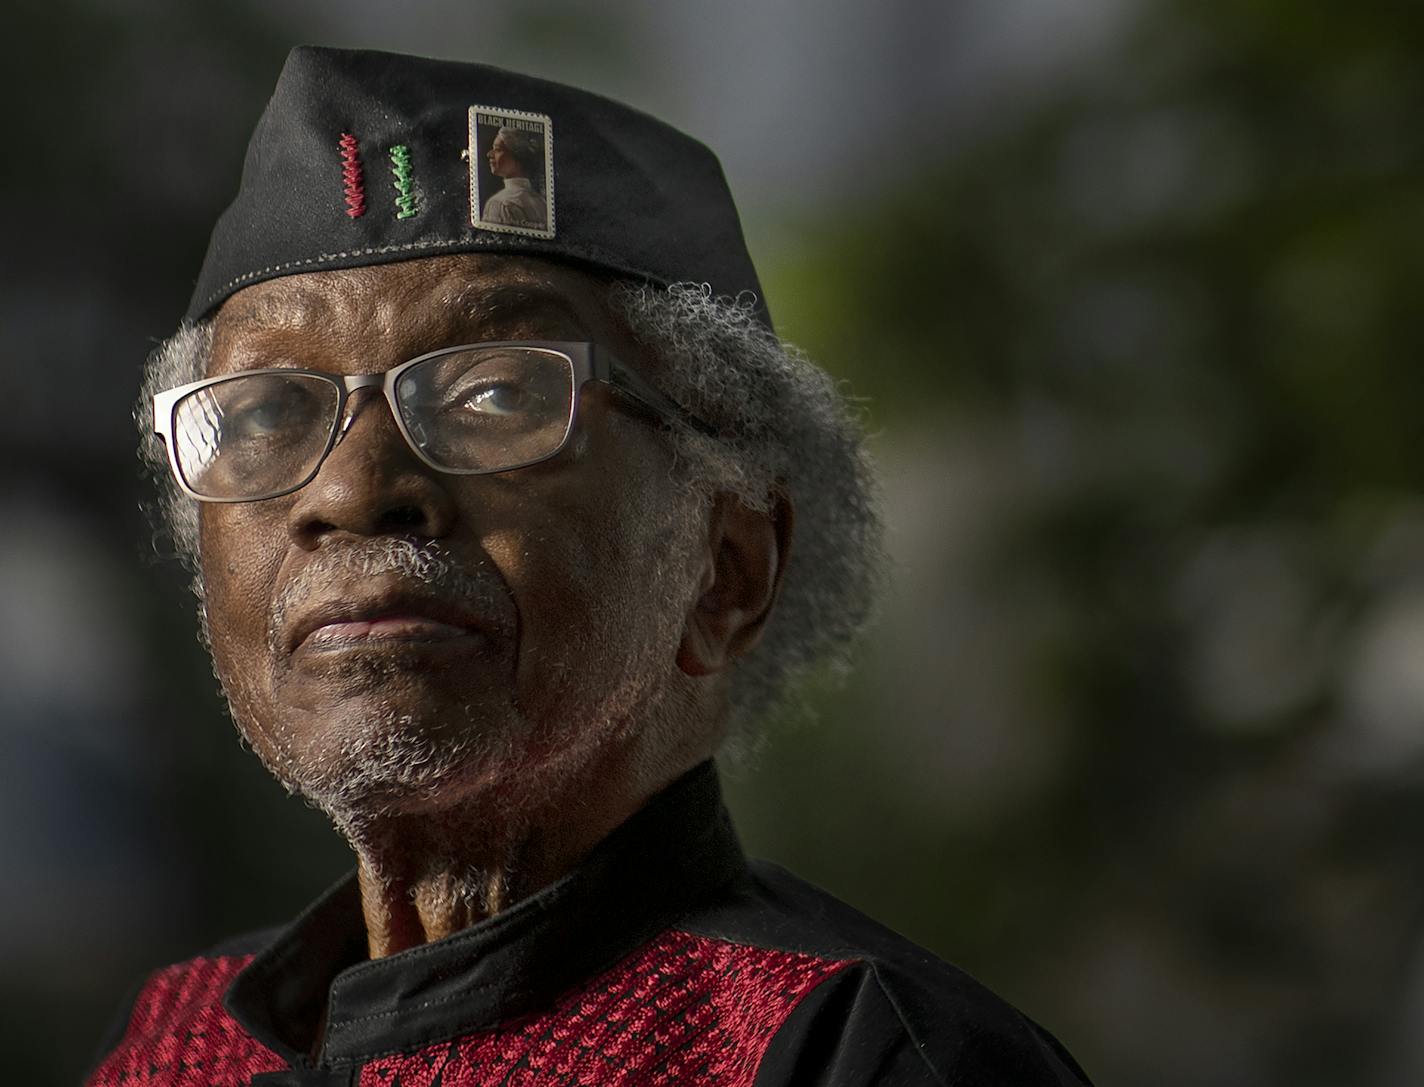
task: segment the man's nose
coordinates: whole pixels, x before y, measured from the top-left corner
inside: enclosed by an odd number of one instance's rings
[[[363,388],[352,393],[336,443],[313,480],[298,492],[288,518],[290,536],[299,546],[311,551],[320,545],[324,537],[339,533],[363,536],[390,534],[437,538],[449,534],[456,520],[456,507],[446,485],[448,477],[430,468],[416,457],[400,431],[379,388]]]

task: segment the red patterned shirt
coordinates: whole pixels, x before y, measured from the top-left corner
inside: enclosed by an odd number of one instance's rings
[[[91,1087],[283,1085],[317,1087],[528,1087],[551,1084],[768,1086],[774,1084],[1014,1084],[1018,1086],[1087,1084],[1083,1073],[1054,1038],[961,972],[776,866],[746,862],[723,806],[714,768],[707,762],[677,782],[606,840],[574,873],[497,916],[435,943],[370,962],[354,875],[336,886],[286,929],[253,937],[155,973],[142,989],[118,1038],[87,1080]]]

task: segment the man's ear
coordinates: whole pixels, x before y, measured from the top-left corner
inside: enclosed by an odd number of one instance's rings
[[[794,521],[794,509],[789,497],[779,489],[773,492],[769,512],[756,512],[729,493],[719,494],[714,503],[698,598],[688,616],[676,658],[679,669],[691,677],[720,673],[759,642],[776,600],[789,557]]]

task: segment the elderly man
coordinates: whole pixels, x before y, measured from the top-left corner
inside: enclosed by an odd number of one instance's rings
[[[356,870],[285,928],[233,941],[150,976],[106,1043],[91,1084],[1084,1084],[1082,1071],[1050,1035],[953,968],[779,868],[745,860],[720,798],[713,757],[777,701],[789,677],[815,663],[839,664],[870,610],[881,560],[871,472],[855,425],[826,376],[775,338],[717,161],[702,145],[638,112],[579,90],[490,68],[383,54],[296,49],[253,138],[237,198],[217,225],[185,325],[151,358],[142,410],[174,535],[192,562],[203,630],[238,729],[275,777],[328,814],[356,853]],[[541,144],[548,217],[529,228],[485,221],[489,134],[503,127]]]

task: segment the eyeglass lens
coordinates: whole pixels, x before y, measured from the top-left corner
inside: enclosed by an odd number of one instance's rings
[[[334,384],[308,375],[242,375],[202,388],[179,401],[175,408],[174,429],[176,460],[185,482],[193,491],[209,497],[230,498],[278,491],[313,471],[328,441],[340,394]]]
[[[573,367],[567,355],[544,348],[488,347],[445,352],[405,370],[395,383],[395,398],[406,430],[418,451],[436,466],[459,471],[497,471],[529,464],[549,456],[563,444],[571,421],[574,396]],[[178,401],[174,415],[175,458],[186,485],[205,497],[234,499],[263,496],[296,487],[314,475],[338,421],[339,390],[333,381],[296,373],[239,375],[203,388]]]

